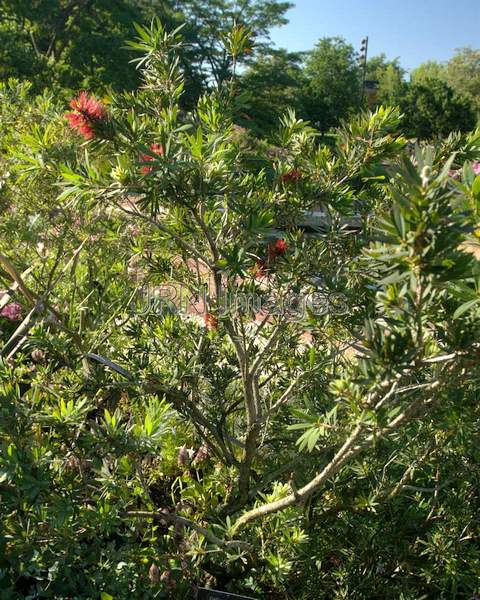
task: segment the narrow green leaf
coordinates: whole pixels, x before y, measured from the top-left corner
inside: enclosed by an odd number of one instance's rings
[[[463,304],[457,308],[453,316],[453,320],[458,318],[475,306],[475,305],[480,303],[480,299],[479,298],[475,298],[475,299],[469,301]]]
[[[480,175],[478,175],[475,179],[473,183],[472,189],[472,193],[475,198],[480,200]]]

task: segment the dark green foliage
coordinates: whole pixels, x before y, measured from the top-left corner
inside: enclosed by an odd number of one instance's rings
[[[228,34],[234,22],[251,30],[259,50],[267,39],[270,27],[285,23],[284,14],[291,3],[268,0],[245,0],[234,2],[230,0],[190,0],[179,3],[173,0],[136,1],[132,0],[36,0],[33,4],[24,0],[0,0],[0,78],[14,77],[31,80],[36,90],[53,87],[104,90],[110,87],[116,90],[131,90],[139,84],[134,66],[128,63],[129,56],[124,47],[126,40],[134,36],[133,22],[148,22],[154,16],[160,17],[170,30],[185,22],[183,34],[187,43],[180,58],[186,77],[186,95],[182,101],[188,108],[212,80],[218,83],[231,76],[232,60],[223,53],[218,41]]]
[[[420,83],[411,84],[400,104],[402,109],[405,113],[405,125],[406,131],[409,136],[421,139],[431,139],[448,135],[451,131],[459,131],[464,132],[469,130],[475,125],[476,119],[474,111],[466,98],[459,95],[445,83],[438,79],[428,79]]]
[[[145,18],[137,3],[127,0],[38,0],[32,3],[21,0],[3,0],[0,4],[0,69],[3,77],[17,77],[30,79],[38,91],[46,87],[59,86],[65,88],[104,88],[111,86],[117,89],[132,88],[137,84],[135,69],[128,65],[128,56],[122,48],[126,39],[133,35],[133,21]],[[162,17],[167,18],[169,13],[162,10]],[[162,3],[158,3],[156,10],[161,11]]]
[[[454,408],[459,396],[453,397],[444,412],[442,427],[432,436],[433,431],[422,423],[411,429],[409,442],[402,451],[395,452],[391,446],[379,445],[374,459],[367,461],[359,461],[335,481],[336,496],[325,494],[315,500],[309,508],[311,521],[310,542],[303,549],[301,563],[292,591],[292,597],[319,600],[350,598],[357,600],[420,600],[436,600],[442,597],[470,600],[479,586],[480,558],[476,541],[480,529],[475,516],[480,508],[478,488],[480,475],[478,448],[472,442],[479,424],[478,393],[473,385],[465,394],[463,409]],[[389,460],[393,461],[385,471],[375,467]],[[460,415],[464,409],[472,416],[467,420]]]

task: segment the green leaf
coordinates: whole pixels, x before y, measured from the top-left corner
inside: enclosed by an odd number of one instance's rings
[[[472,189],[472,193],[475,198],[480,200],[480,175],[478,175],[475,179],[473,183]]]
[[[298,424],[293,424],[288,426],[288,430],[291,431],[311,428],[311,423],[296,423]]]
[[[309,365],[311,369],[313,369],[315,365],[316,354],[315,350],[316,349],[312,346],[309,351]]]
[[[147,436],[151,436],[153,429],[153,424],[150,415],[147,413],[145,416],[144,422],[144,426],[145,432]]]
[[[408,278],[409,274],[408,272],[402,273],[400,273],[396,271],[392,274],[379,281],[380,286],[381,285],[387,285],[395,283],[398,283]]]
[[[468,301],[457,308],[453,316],[453,319],[456,319],[463,315],[463,314],[471,309],[475,305],[480,303],[480,298],[476,298]]]
[[[296,442],[298,446],[300,451],[302,451],[306,448],[310,453],[314,449],[319,439],[322,435],[322,430],[317,426],[307,430]]]
[[[404,239],[406,230],[405,227],[405,221],[403,216],[397,203],[393,207],[392,214],[396,228],[401,238]]]

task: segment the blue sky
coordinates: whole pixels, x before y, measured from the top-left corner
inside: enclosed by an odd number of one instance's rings
[[[443,61],[451,57],[456,48],[467,46],[480,48],[480,0],[292,0],[296,6],[287,13],[289,24],[272,30],[272,39],[278,47],[284,47],[291,51],[307,50],[312,48],[318,39],[325,36],[341,35],[357,49],[364,35],[369,35],[369,57],[384,52],[390,60],[398,56],[404,69],[412,69],[428,59]]]

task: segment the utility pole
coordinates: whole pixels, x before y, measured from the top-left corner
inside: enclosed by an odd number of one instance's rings
[[[365,86],[367,65],[368,47],[368,43],[369,39],[367,35],[365,38],[361,40],[361,44],[359,58],[359,63],[362,69],[362,87],[361,91],[362,105],[364,100],[365,92]]]

